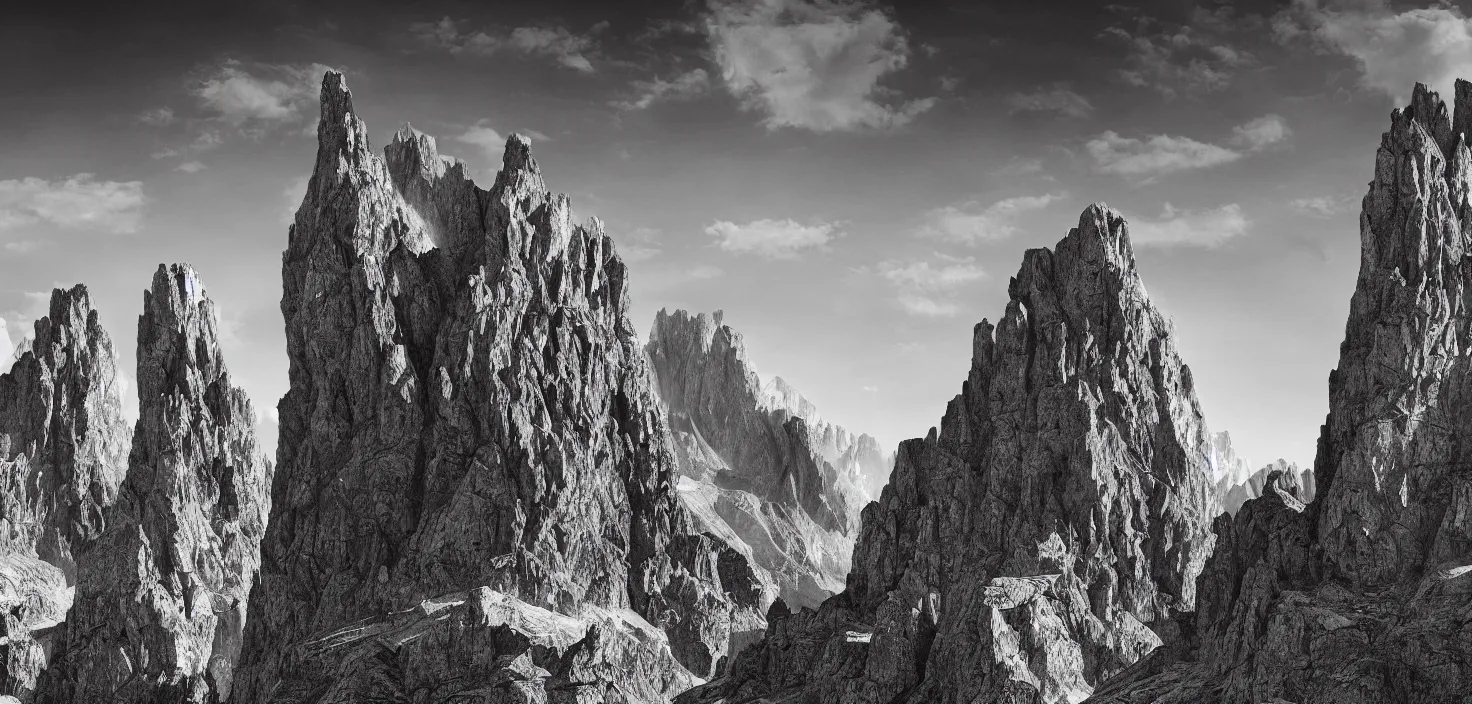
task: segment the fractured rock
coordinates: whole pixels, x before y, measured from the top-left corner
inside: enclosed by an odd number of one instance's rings
[[[722,323],[722,313],[696,315],[660,310],[645,348],[670,418],[681,475],[680,492],[704,530],[732,541],[771,576],[787,605],[814,607],[841,589],[851,564],[859,510],[870,500],[864,486],[884,462],[872,437],[854,434],[822,419],[810,402],[779,377],[763,384],[747,357],[741,335]]]
[[[1199,607],[1193,618],[1181,620],[1183,637],[1112,680],[1095,698],[1102,702],[1199,702],[1231,704],[1266,701],[1431,703],[1464,700],[1472,672],[1472,580],[1472,478],[1464,471],[1472,442],[1472,369],[1469,364],[1467,233],[1472,225],[1469,178],[1472,162],[1465,136],[1472,124],[1472,83],[1457,81],[1454,112],[1422,84],[1415,87],[1409,107],[1392,112],[1390,130],[1383,135],[1360,221],[1361,263],[1338,367],[1329,377],[1329,414],[1321,432],[1315,464],[1316,498],[1305,507],[1282,472],[1271,473],[1263,497],[1248,501],[1236,516],[1217,520],[1218,547],[1198,581]]]
[[[1090,694],[1093,685],[1130,666],[1173,630],[1176,615],[1196,605],[1195,583],[1213,543],[1207,525],[1215,503],[1208,477],[1209,436],[1196,400],[1190,372],[1176,355],[1171,327],[1150,303],[1135,268],[1126,224],[1116,212],[1095,204],[1054,250],[1031,249],[1009,287],[1011,301],[999,325],[976,325],[971,373],[928,438],[902,443],[892,478],[878,503],[866,508],[846,591],[813,610],[769,620],[766,639],[737,656],[727,676],[686,694],[680,702],[783,700],[830,702],[1077,702]]]
[[[58,638],[51,666],[43,673],[37,699],[43,702],[219,702],[230,697],[240,647],[248,594],[259,560],[259,545],[268,509],[269,468],[256,443],[254,411],[245,392],[233,385],[219,348],[217,314],[196,274],[186,264],[157,269],[138,321],[138,386],[140,415],[133,437],[133,447],[117,504],[107,511],[107,527],[93,549],[78,557],[75,602]]]
[[[679,537],[700,535],[677,496],[674,454],[635,332],[627,320],[627,271],[598,220],[576,225],[568,198],[548,191],[525,138],[512,135],[491,190],[477,188],[461,163],[439,156],[434,140],[407,127],[396,134],[382,156],[373,152],[341,75],[330,71],[323,80],[316,166],[283,254],[283,299],[291,385],[278,407],[281,431],[271,515],[246,628],[246,648],[233,699],[240,702],[274,701],[313,682],[378,681],[385,692],[407,691],[410,683],[452,677],[445,660],[369,661],[376,674],[350,673],[311,653],[310,643],[355,623],[414,608],[430,598],[482,588],[579,620],[596,609],[632,613],[667,634],[673,663],[703,678],[720,666],[732,624],[761,619],[756,604],[741,604],[719,580],[733,568],[710,570],[702,557],[683,563],[669,548]],[[479,681],[492,676],[492,664],[475,662],[452,672]],[[631,680],[616,678],[604,684],[629,689]],[[660,681],[681,681],[672,669]]]

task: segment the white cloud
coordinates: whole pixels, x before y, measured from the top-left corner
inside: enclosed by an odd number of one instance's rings
[[[877,267],[877,272],[895,288],[898,302],[901,308],[912,315],[923,317],[949,317],[959,312],[959,306],[949,298],[956,290],[965,285],[983,279],[986,275],[971,257],[961,258],[949,257],[938,253],[933,256],[938,260],[933,266],[931,262],[920,260],[907,261],[889,260],[880,263]]]
[[[1107,28],[1105,34],[1123,41],[1129,50],[1125,65],[1117,74],[1129,85],[1151,88],[1169,99],[1180,93],[1200,94],[1223,89],[1231,82],[1234,70],[1256,62],[1251,54],[1233,45],[1227,36],[1235,31],[1253,31],[1257,23],[1247,18],[1235,17],[1231,6],[1223,6],[1213,12],[1197,7],[1187,25],[1166,26],[1150,17],[1136,16],[1133,31],[1117,25]]]
[[[1086,143],[1086,148],[1101,172],[1133,177],[1148,176],[1153,177],[1181,171],[1211,167],[1236,161],[1242,155],[1233,150],[1183,137],[1156,135],[1143,139],[1122,137],[1113,131],[1107,131]]]
[[[1229,143],[1235,148],[1202,142],[1190,138],[1159,134],[1142,139],[1123,137],[1113,131],[1107,131],[1086,143],[1085,148],[1095,161],[1100,172],[1150,180],[1171,173],[1217,166],[1237,161],[1249,152],[1255,152],[1289,139],[1291,131],[1281,116],[1269,114],[1235,127]]]
[[[1040,87],[1030,92],[1013,94],[1007,97],[1006,102],[1011,112],[1055,112],[1069,117],[1084,118],[1092,114],[1094,107],[1086,98],[1070,89],[1067,84],[1060,84],[1050,86]]]
[[[144,124],[157,127],[169,125],[175,121],[175,115],[173,110],[167,106],[143,111],[137,116],[137,120]]]
[[[481,149],[487,159],[499,169],[505,152],[506,140],[500,133],[490,126],[488,119],[480,119],[460,135],[454,138],[458,141],[472,145]]]
[[[1023,213],[1039,210],[1067,194],[1044,194],[1039,196],[1023,196],[1004,199],[985,207],[972,200],[957,206],[947,206],[930,210],[926,214],[924,223],[915,234],[968,244],[1005,239],[1017,233],[1016,218]]]
[[[1317,0],[1293,0],[1292,5],[1274,18],[1274,29],[1281,40],[1306,35],[1325,49],[1355,59],[1360,69],[1360,83],[1364,88],[1384,93],[1399,102],[1406,102],[1415,82],[1424,82],[1449,100],[1453,94],[1455,78],[1472,76],[1472,21],[1452,3],[1437,3],[1425,8],[1411,8],[1397,13],[1381,0],[1359,0],[1321,3]]]
[[[879,387],[871,385],[866,385],[861,387],[861,390],[872,393],[879,391]]]
[[[594,47],[594,41],[591,37],[574,34],[564,27],[519,27],[513,30],[507,42],[508,46],[528,54],[548,56],[553,58],[562,66],[586,73],[591,73],[596,70],[584,54]]]
[[[1283,117],[1274,114],[1270,114],[1255,119],[1234,128],[1233,144],[1253,152],[1284,141],[1292,134]]]
[[[1250,224],[1239,205],[1234,203],[1208,210],[1196,211],[1180,210],[1167,203],[1158,218],[1127,218],[1131,240],[1136,247],[1173,247],[1177,246],[1213,248],[1246,234]]]
[[[457,21],[445,17],[436,22],[419,22],[410,25],[410,32],[423,44],[444,50],[455,55],[489,56],[504,49],[531,55],[551,57],[560,65],[584,73],[592,73],[596,70],[589,57],[597,50],[597,42],[592,36],[576,34],[564,27],[518,27],[506,33],[481,30],[462,32]],[[593,33],[600,31],[600,26],[594,26]]]
[[[614,101],[610,104],[622,110],[642,110],[661,100],[687,100],[697,97],[705,92],[709,86],[708,74],[704,69],[696,68],[668,80],[658,78],[648,81],[635,81],[633,85],[639,96],[633,100],[621,101]]]
[[[545,142],[548,141],[552,141],[551,137],[539,131],[527,128],[524,128],[519,132],[523,135],[532,140]]]
[[[1347,211],[1353,202],[1353,198],[1340,196],[1322,196],[1292,199],[1288,204],[1290,208],[1301,214],[1313,217],[1327,218]]]
[[[197,84],[192,91],[203,107],[215,113],[223,121],[234,126],[295,122],[313,114],[318,98],[322,74],[331,69],[323,64],[295,65],[255,64],[248,71],[240,61],[227,60]]]
[[[207,168],[202,162],[196,161],[191,161],[180,164],[174,168],[176,170],[191,174],[201,171]]]
[[[81,173],[63,180],[52,181],[31,177],[15,180],[0,180],[0,231],[43,223],[74,229],[90,229],[123,233],[136,232],[146,200],[141,182],[97,181],[92,173]]]
[[[819,132],[893,128],[907,123],[933,106],[934,98],[907,101],[881,100],[895,95],[878,84],[882,78],[907,66],[910,51],[904,32],[890,17],[862,0],[711,0],[706,22],[709,41],[727,89],[748,109],[765,112],[764,124],[770,129],[793,127]]]
[[[804,225],[790,219],[783,220],[763,219],[740,225],[726,221],[717,221],[706,227],[704,232],[718,239],[720,248],[730,252],[755,254],[770,259],[795,259],[802,250],[822,247],[831,240],[842,235],[839,223],[823,222],[812,225]]]

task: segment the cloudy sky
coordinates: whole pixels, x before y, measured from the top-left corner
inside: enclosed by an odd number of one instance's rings
[[[317,87],[325,66],[343,70],[377,145],[408,120],[490,183],[507,133],[528,134],[551,187],[570,194],[580,215],[602,217],[631,267],[635,324],[646,331],[658,308],[724,309],[763,375],[784,375],[832,419],[891,443],[927,432],[966,375],[973,323],[999,317],[1024,249],[1055,244],[1090,201],[1106,201],[1130,218],[1140,268],[1152,298],[1171,319],[1213,430],[1228,430],[1251,459],[1311,462],[1358,263],[1357,211],[1389,113],[1420,79],[1449,95],[1453,78],[1472,75],[1472,21],[1457,4],[1409,5],[1372,0],[1164,1],[1111,5],[1026,2],[882,3],[859,0],[731,0],[499,3],[285,3],[275,0],[221,7],[114,4],[77,20],[56,3],[25,3],[0,22],[0,282],[0,353],[27,334],[53,286],[87,283],[130,371],[143,290],[160,261],[190,261],[222,310],[226,362],[255,400],[268,445],[275,446],[271,410],[287,385],[278,272],[287,228],[313,162]]]

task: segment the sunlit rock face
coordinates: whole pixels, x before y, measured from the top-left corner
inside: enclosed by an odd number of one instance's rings
[[[868,489],[878,474],[888,472],[876,441],[825,421],[810,402],[778,376],[764,384],[747,357],[741,335],[723,323],[720,310],[711,315],[659,311],[645,347],[674,433],[682,497],[705,531],[724,537],[770,574],[788,607],[814,607],[842,589],[849,570],[861,510],[870,500]]]
[[[593,701],[620,690],[632,701],[656,701],[722,668],[731,633],[762,627],[753,567],[716,537],[700,533],[678,499],[674,452],[637,337],[627,318],[627,271],[598,220],[575,225],[569,198],[548,191],[525,138],[510,137],[496,182],[486,191],[470,181],[462,164],[438,155],[434,140],[405,126],[381,155],[374,153],[341,75],[329,72],[323,82],[316,165],[283,254],[283,312],[291,387],[278,406],[281,436],[262,566],[250,599],[242,665],[237,672],[233,701],[359,701],[368,692],[385,701],[461,701],[470,689],[510,682],[531,701]],[[553,656],[526,645],[540,636],[475,616],[437,624],[434,637],[477,639],[455,657],[381,638],[338,648],[322,640],[359,622],[375,623],[484,588],[501,599],[569,617],[584,626],[585,645]],[[587,664],[619,662],[633,642],[662,656],[648,661],[659,673]],[[617,621],[621,636],[602,630]]]
[[[1269,476],[1262,497],[1247,502],[1235,517],[1217,520],[1218,546],[1198,584],[1199,607],[1194,619],[1183,623],[1185,636],[1109,684],[1096,699],[1108,702],[1462,702],[1472,675],[1472,622],[1466,616],[1472,588],[1472,477],[1464,470],[1472,452],[1472,373],[1466,352],[1472,342],[1467,315],[1468,282],[1469,174],[1472,162],[1464,136],[1472,126],[1472,83],[1457,81],[1454,109],[1419,83],[1408,106],[1394,111],[1377,153],[1360,220],[1361,262],[1338,366],[1329,378],[1329,413],[1321,433],[1315,463],[1316,499],[1305,506],[1293,483],[1280,473]]]
[[[0,641],[0,694],[31,700],[57,629],[72,601],[79,557],[90,551],[108,525],[108,510],[116,500],[126,471],[131,432],[123,415],[115,353],[109,336],[102,327],[85,286],[52,292],[47,315],[35,323],[33,338],[22,347],[9,372],[0,376],[0,618],[4,621]]]
[[[256,445],[254,411],[244,391],[232,384],[219,346],[217,313],[196,273],[185,264],[159,268],[144,299],[144,311],[138,320],[138,388],[140,413],[118,501],[105,512],[107,527],[91,549],[78,555],[75,601],[53,647],[52,664],[42,677],[37,700],[45,702],[218,702],[230,697],[246,613],[246,603],[257,566],[268,507],[269,466]]]
[[[891,479],[878,502],[866,508],[846,590],[817,609],[792,614],[774,604],[764,641],[741,652],[727,676],[684,695],[682,702],[800,699],[821,702],[1080,702],[1094,685],[1127,668],[1173,633],[1177,614],[1194,608],[1196,579],[1211,548],[1210,517],[1216,505],[1209,478],[1210,441],[1188,371],[1175,352],[1172,328],[1150,303],[1136,271],[1126,223],[1116,212],[1096,204],[1054,249],[1031,249],[1009,287],[1011,301],[997,326],[984,321],[975,327],[971,372],[939,425],[927,438],[902,443]]]

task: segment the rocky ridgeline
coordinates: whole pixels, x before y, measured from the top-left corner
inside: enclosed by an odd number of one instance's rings
[[[1175,615],[1195,606],[1195,579],[1211,549],[1210,514],[1215,506],[1207,474],[1209,440],[1187,369],[1175,354],[1170,326],[1150,304],[1136,271],[1125,222],[1107,207],[1092,206],[1054,250],[1030,249],[1009,288],[1011,302],[997,327],[984,321],[975,328],[972,369],[935,432],[901,446],[892,477],[879,502],[866,508],[846,591],[815,609],[789,615],[780,603],[772,608],[765,640],[740,652],[727,676],[683,696],[681,702],[803,699],[818,702],[1076,702],[1162,642],[1155,629],[1169,634]]]
[[[144,312],[138,319],[138,372],[139,416],[118,501],[107,511],[107,527],[93,549],[78,558],[75,600],[57,641],[36,700],[43,702],[217,702],[229,698],[240,647],[248,595],[259,560],[259,543],[265,528],[270,470],[256,443],[254,412],[245,392],[232,384],[219,347],[217,313],[196,273],[187,266],[160,267],[144,297]]]
[[[78,559],[89,551],[107,526],[107,511],[117,498],[126,469],[130,433],[122,412],[116,357],[110,338],[100,324],[85,286],[53,291],[47,315],[35,323],[33,341],[6,374],[0,376],[0,621],[0,694],[31,698],[56,630],[72,602]]]
[[[659,311],[645,348],[670,418],[681,477],[680,492],[704,530],[727,539],[773,577],[784,602],[793,607],[814,607],[841,589],[850,567],[862,507],[870,500],[866,488],[872,475],[889,472],[875,440],[824,421],[810,402],[779,377],[763,384],[747,357],[741,335],[722,323],[722,313],[692,315]]]
[[[1465,468],[1472,457],[1472,373],[1466,351],[1472,343],[1468,322],[1468,232],[1472,225],[1472,156],[1464,137],[1472,128],[1472,83],[1457,81],[1454,110],[1419,83],[1408,107],[1392,112],[1391,129],[1383,135],[1361,217],[1361,263],[1338,367],[1329,376],[1329,413],[1321,433],[1314,469],[1318,498],[1306,506],[1281,474],[1270,475],[1263,497],[1247,502],[1235,517],[1217,520],[1218,547],[1198,582],[1199,608],[1193,619],[1183,619],[1182,636],[1109,684],[1095,699],[1102,702],[1396,702],[1419,703],[1464,701],[1472,674],[1472,577],[1472,477]]]
[[[1222,509],[1234,516],[1245,502],[1263,495],[1267,487],[1267,479],[1272,472],[1282,472],[1282,480],[1304,502],[1312,501],[1315,495],[1315,482],[1312,468],[1300,468],[1296,465],[1281,459],[1253,471],[1249,460],[1238,455],[1234,450],[1230,434],[1224,431],[1216,433],[1212,436],[1209,460],[1209,474]]]
[[[380,156],[372,151],[341,74],[328,73],[323,82],[316,166],[283,255],[283,302],[291,389],[278,405],[281,433],[261,570],[249,604],[245,650],[235,683],[235,701],[354,702],[365,699],[446,701],[493,687],[533,701],[596,701],[621,695],[628,701],[662,701],[720,668],[731,632],[761,628],[760,585],[752,566],[717,538],[697,531],[676,492],[675,457],[637,337],[627,318],[627,271],[598,220],[575,225],[568,197],[549,192],[524,137],[508,139],[501,171],[490,190],[478,189],[459,162],[438,156],[434,140],[405,126]],[[526,631],[526,624],[554,624],[556,633]]]

